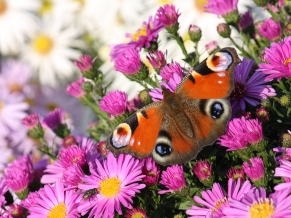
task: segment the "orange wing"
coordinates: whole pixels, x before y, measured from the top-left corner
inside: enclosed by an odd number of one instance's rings
[[[240,61],[236,52],[234,48],[225,48],[214,54],[210,56],[205,60],[198,65],[195,70],[190,73],[185,77],[177,88],[175,93],[181,94],[185,97],[191,99],[205,99],[226,98],[230,94],[234,87],[233,80],[234,68]]]

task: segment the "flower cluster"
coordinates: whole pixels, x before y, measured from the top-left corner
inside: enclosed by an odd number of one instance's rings
[[[237,51],[240,61],[232,60],[226,52],[220,52],[224,41],[208,40],[199,26],[183,19],[183,8],[173,4],[156,5],[156,13],[146,17],[140,16],[152,10],[143,10],[139,1],[134,1],[138,6],[135,12],[129,13],[128,7],[110,3],[110,10],[103,10],[105,3],[88,0],[84,1],[46,1],[28,0],[24,3],[12,0],[0,0],[0,27],[5,30],[0,36],[0,52],[4,55],[0,67],[0,152],[0,217],[97,217],[124,217],[128,218],[145,217],[241,217],[286,218],[291,216],[291,91],[291,3],[283,0],[270,1],[254,0],[258,8],[242,14],[237,0],[209,0],[203,6],[205,13],[218,16],[220,22],[214,30]],[[218,83],[223,83],[225,76],[230,78],[226,94],[219,99],[210,97],[213,93],[205,78],[212,78],[213,73],[219,78]],[[128,40],[117,44],[108,39],[121,38],[118,26],[112,26],[114,22],[128,23],[140,22],[136,32],[126,34]],[[141,91],[132,98],[129,91],[134,83]],[[226,63],[216,62],[225,55],[224,61],[234,63],[226,69]],[[112,49],[106,56],[102,54],[105,44]],[[204,60],[204,51],[211,55],[213,61]],[[196,156],[193,160],[187,161],[193,150]],[[171,58],[171,53],[180,53],[179,58]],[[257,9],[268,16],[257,16]],[[96,7],[103,12],[96,17]],[[165,166],[170,161],[174,163],[185,163]],[[119,87],[117,91],[112,88],[112,83]],[[111,78],[123,77],[122,82]],[[182,99],[171,99],[178,94]],[[204,98],[191,99],[198,95]],[[185,37],[183,29],[188,30]],[[257,17],[269,17],[263,20]],[[208,102],[214,102],[210,108]],[[145,8],[150,8],[149,2]]]

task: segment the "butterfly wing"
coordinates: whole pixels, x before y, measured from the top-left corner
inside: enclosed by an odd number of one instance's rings
[[[139,158],[143,158],[149,156],[152,152],[154,148],[157,137],[162,123],[163,117],[162,102],[160,101],[148,105],[139,110],[135,113],[130,116],[123,122],[117,126],[110,136],[107,141],[107,147],[113,152],[115,156],[121,153],[126,153],[130,154]]]
[[[229,96],[232,91],[234,87],[233,77],[234,73],[234,68],[240,61],[236,52],[234,48],[225,48],[210,56],[202,62],[191,72],[184,78],[177,88],[175,92],[181,94],[183,98],[194,99],[210,99],[225,98]]]

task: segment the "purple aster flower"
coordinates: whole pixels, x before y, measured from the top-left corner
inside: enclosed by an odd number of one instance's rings
[[[176,63],[171,63],[163,67],[160,72],[160,75],[164,81],[168,82],[172,77],[173,79],[173,74],[175,73],[179,75],[182,79],[183,75],[183,70],[182,68],[178,62],[174,62]]]
[[[277,43],[272,43],[270,48],[265,48],[265,53],[264,58],[266,62],[267,63],[263,63],[259,64],[259,68],[257,71],[261,72],[263,74],[267,75],[266,79],[264,80],[269,81],[275,79],[279,80],[285,77],[287,79],[291,77],[291,36],[284,39]]]
[[[22,201],[21,202],[22,206],[27,209],[31,207],[36,205],[37,203],[38,198],[42,195],[43,195],[44,188],[43,188],[39,189],[40,190],[34,192],[30,192],[26,199],[25,199]]]
[[[237,181],[239,178],[242,183],[245,181],[245,174],[243,169],[242,168],[240,169],[232,167],[228,170],[228,171],[226,175],[229,179],[231,178],[236,181]]]
[[[142,169],[142,174],[146,176],[142,179],[143,183],[144,183],[149,186],[155,185],[158,181],[160,174],[160,168],[153,159],[152,157],[149,157],[142,159],[143,166]]]
[[[142,65],[138,51],[135,49],[127,49],[122,52],[122,53],[118,55],[114,61],[114,66],[115,70],[119,71],[125,74],[134,74],[138,73],[142,66]]]
[[[265,175],[265,172],[263,160],[259,157],[255,157],[257,158],[250,158],[250,165],[249,163],[245,161],[242,166],[243,169],[246,174],[253,182],[263,179]]]
[[[164,27],[162,23],[156,18],[154,18],[154,20],[151,16],[148,21],[149,22],[144,22],[142,28],[138,29],[136,33],[132,34],[127,34],[125,35],[131,39],[130,43],[120,44],[112,46],[112,49],[110,53],[111,59],[111,61],[114,61],[124,50],[129,49],[135,49],[139,50],[144,47],[149,48],[151,42],[156,42],[159,31],[163,29]]]
[[[216,41],[213,41],[205,45],[206,51],[207,49],[208,54],[212,54],[214,52],[219,49],[219,47]]]
[[[157,16],[159,20],[164,26],[164,27],[169,28],[167,27],[172,27],[177,24],[178,24],[178,18],[180,15],[176,10],[175,6],[173,5],[169,5],[167,4],[162,7],[159,8],[157,12]]]
[[[273,148],[273,151],[276,153],[282,153],[278,156],[276,156],[276,159],[275,157],[277,164],[281,164],[281,161],[284,160],[291,161],[291,148],[279,147],[275,147],[277,148]]]
[[[149,93],[149,94],[154,102],[155,102],[159,101],[163,99],[163,93],[162,89],[158,88],[156,88],[152,89]]]
[[[238,24],[238,26],[241,31],[247,29],[249,27],[254,25],[253,17],[252,16],[250,11],[248,11],[242,15]]]
[[[115,158],[112,153],[109,153],[106,160],[104,160],[101,164],[99,160],[95,160],[97,167],[91,167],[90,169],[91,175],[82,177],[84,184],[79,184],[78,188],[85,192],[91,190],[97,189],[98,191],[93,195],[90,198],[82,199],[78,207],[78,211],[83,215],[89,212],[89,217],[113,217],[115,212],[122,215],[121,204],[126,208],[132,209],[132,198],[146,186],[140,183],[144,175],[142,175],[142,166],[139,160],[129,155],[121,154]]]
[[[5,178],[1,177],[0,178],[0,207],[2,207],[6,202],[4,195],[5,195],[5,194],[8,190],[8,185],[7,187]]]
[[[212,174],[212,165],[206,161],[198,161],[193,167],[193,171],[200,181],[201,180],[209,180],[211,178]]]
[[[88,55],[86,54],[80,57],[80,61],[76,60],[74,61],[75,65],[79,68],[82,73],[90,70],[93,66],[94,60],[96,59],[95,57],[93,61],[92,58]]]
[[[37,113],[32,113],[34,114],[31,114],[22,119],[22,123],[28,128],[28,132],[30,137],[35,139],[39,139],[43,137],[44,135],[44,131],[40,123],[39,116]]]
[[[84,97],[86,94],[86,92],[82,89],[82,85],[85,81],[86,80],[82,77],[80,77],[76,82],[72,82],[71,84],[67,86],[66,93],[79,99],[80,98]]]
[[[187,186],[184,174],[183,167],[184,166],[174,165],[173,166],[167,167],[167,169],[166,170],[162,172],[160,184],[164,185],[169,190],[162,190],[158,191],[159,194],[163,194],[168,192],[172,193],[176,191],[180,191]]]
[[[264,81],[265,77],[262,73],[256,71],[250,78],[249,74],[254,63],[254,60],[248,60],[247,58],[243,58],[242,63],[235,67],[234,79],[235,87],[231,94],[230,93],[229,99],[232,105],[233,111],[235,113],[241,111],[239,110],[245,111],[246,107],[246,102],[253,106],[259,105],[261,99],[265,99],[269,96],[275,96],[276,94],[274,89],[269,85],[264,85]]]
[[[98,143],[97,144],[97,149],[98,153],[100,153],[102,157],[103,157],[105,158],[108,154],[110,152],[106,145],[106,141],[102,141]]]
[[[275,172],[274,176],[280,177],[284,178],[285,182],[286,183],[283,183],[279,184],[274,187],[275,190],[282,190],[287,188],[291,188],[291,162],[288,160],[281,160],[280,163],[281,163],[279,167],[275,168]]]
[[[231,151],[238,150],[246,148],[249,144],[249,143],[254,144],[256,144],[262,140],[263,138],[262,124],[256,119],[253,119],[247,120],[243,117],[239,118],[235,118],[229,122],[226,130],[226,134],[222,136],[218,139],[218,143],[222,146],[227,147],[227,151]]]
[[[199,207],[193,204],[192,208],[187,210],[186,213],[192,218],[204,217],[219,218],[223,217],[222,209],[230,207],[228,204],[231,199],[240,200],[243,198],[246,193],[247,193],[254,188],[247,179],[242,185],[240,179],[236,182],[232,179],[228,179],[228,189],[226,195],[220,184],[214,182],[212,190],[201,191],[202,198],[198,197],[199,196],[194,196],[194,201],[202,205],[202,207]]]
[[[20,93],[29,94],[32,90],[32,88],[29,83],[32,77],[32,73],[31,69],[27,65],[23,63],[12,59],[7,59],[9,60],[1,61],[0,66],[0,85],[1,89],[4,87],[8,88],[9,92],[12,93]]]
[[[0,115],[0,136],[5,137],[12,131],[15,131],[21,128],[22,124],[21,120],[27,115],[26,111],[29,107],[28,103],[24,102],[24,96],[20,94],[14,93],[9,93],[8,89],[4,88],[6,87],[1,87],[0,92],[0,108],[1,106]]]
[[[43,119],[43,124],[44,124],[49,128],[53,130],[57,128],[62,124],[65,122],[65,112],[64,110],[60,108],[57,108],[53,111],[49,112],[49,114],[45,117]]]
[[[83,183],[83,182],[82,178],[86,175],[79,164],[73,164],[65,170],[63,176],[64,184],[68,186],[76,189],[79,184]]]
[[[282,31],[280,23],[275,22],[272,18],[268,18],[270,19],[265,20],[263,24],[258,29],[260,34],[267,39],[271,41],[276,41],[280,39],[282,34]]]
[[[164,54],[160,51],[156,50],[158,51],[149,51],[147,58],[148,60],[155,70],[159,70],[166,65],[166,62]]]
[[[102,98],[100,102],[100,109],[105,112],[109,113],[111,116],[115,116],[124,114],[126,112],[127,100],[127,96],[125,92],[119,91],[112,91]]]
[[[204,6],[208,12],[218,15],[222,15],[222,16],[237,10],[237,6],[238,0],[208,0],[208,4]]]
[[[42,184],[49,184],[54,183],[60,179],[64,178],[63,177],[63,174],[65,170],[65,169],[62,165],[59,160],[55,160],[51,165],[50,163],[44,171],[45,174],[42,176],[41,180],[40,180]]]
[[[230,200],[229,205],[230,206],[223,209],[224,218],[239,217],[245,218],[250,217],[258,217],[279,218],[286,218],[290,216],[290,210],[291,204],[290,197],[291,199],[290,193],[290,189],[283,190],[281,191],[277,191],[269,195],[268,198],[264,187],[259,189],[253,190],[247,193],[241,201],[234,199]]]
[[[53,186],[49,185],[45,185],[42,191],[42,193],[37,196],[34,200],[35,204],[31,205],[28,209],[29,213],[29,218],[38,217],[80,217],[80,216],[77,210],[79,196],[72,190],[66,190],[62,181],[58,180]]]
[[[75,164],[79,164],[82,169],[85,166],[86,162],[86,157],[85,150],[81,148],[76,145],[73,145],[68,148],[63,148],[58,155],[58,159],[63,167],[66,169],[71,166]]]

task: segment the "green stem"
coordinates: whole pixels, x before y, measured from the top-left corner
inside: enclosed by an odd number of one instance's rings
[[[179,33],[176,33],[171,35],[176,41],[180,47],[184,56],[185,56],[185,59],[188,59],[188,54],[185,47],[184,43],[182,39],[178,34]]]
[[[195,59],[194,66],[195,66],[199,63],[200,55],[198,51],[198,42],[195,42],[194,45],[195,55]]]
[[[250,53],[251,53],[251,57],[255,60],[256,64],[259,64],[261,61],[254,49],[254,45],[251,42],[249,38],[247,38],[245,34],[241,33],[240,34],[240,35],[243,41],[246,45],[247,46]]]
[[[229,37],[229,38],[233,44],[234,44],[237,49],[239,49],[243,56],[245,56],[250,59],[251,58],[252,58],[250,54],[237,44],[233,39],[234,38]]]
[[[158,86],[156,82],[151,79],[153,78],[147,77],[145,80],[146,83],[150,85],[154,88],[159,87],[159,84]]]

